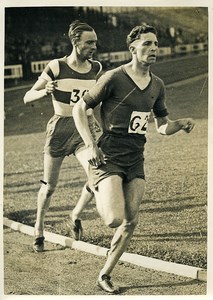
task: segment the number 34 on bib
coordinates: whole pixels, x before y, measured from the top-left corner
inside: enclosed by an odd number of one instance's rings
[[[141,134],[146,134],[147,127],[148,125],[148,121],[150,116],[150,112],[145,112],[133,111],[131,115],[128,129],[128,133]]]

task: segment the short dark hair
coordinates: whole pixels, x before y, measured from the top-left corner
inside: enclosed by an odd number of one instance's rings
[[[92,27],[86,23],[82,22],[78,20],[74,20],[69,26],[68,37],[69,37],[72,44],[75,44],[77,40],[79,40],[83,31],[89,31],[91,32],[95,30]]]
[[[156,36],[157,34],[157,30],[155,29],[156,28],[147,24],[143,23],[142,25],[136,26],[134,27],[128,35],[126,40],[128,48],[132,42],[138,39],[140,39],[140,35],[145,33],[149,33],[150,32],[155,34]]]

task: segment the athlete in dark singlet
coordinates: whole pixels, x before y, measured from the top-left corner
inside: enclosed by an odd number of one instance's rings
[[[47,65],[39,78],[32,88],[26,94],[24,98],[25,103],[37,100],[45,97],[46,95],[51,94],[55,114],[49,121],[47,125],[46,136],[46,142],[44,148],[44,168],[43,183],[38,193],[37,208],[37,217],[35,225],[35,237],[33,245],[34,252],[42,252],[44,249],[44,220],[46,212],[49,208],[51,196],[57,185],[60,168],[65,156],[74,154],[88,174],[88,161],[86,160],[84,143],[76,129],[72,115],[73,107],[84,94],[87,91],[95,84],[97,78],[100,73],[102,68],[100,63],[91,59],[96,49],[97,37],[94,29],[87,24],[79,21],[74,21],[70,26],[68,34],[73,48],[71,54],[60,59],[54,59]],[[80,239],[82,234],[82,228],[79,216],[84,207],[93,197],[93,193],[86,184],[83,189],[79,200],[70,217],[72,222],[71,229],[75,239]],[[87,113],[90,127],[94,137],[95,121],[92,110]]]
[[[168,119],[168,114],[165,102],[165,89],[163,81],[150,71],[150,66],[155,63],[158,47],[157,33],[154,27],[147,25],[143,25],[134,27],[127,38],[127,44],[132,55],[132,61],[114,70],[106,72],[98,81],[96,85],[92,87],[74,107],[73,114],[76,126],[87,147],[90,166],[90,177],[95,187],[95,195],[97,208],[106,225],[117,229],[112,239],[110,248],[108,252],[106,262],[99,274],[98,281],[98,287],[109,293],[119,293],[119,288],[112,284],[110,275],[122,254],[126,251],[138,221],[139,209],[143,196],[145,188],[144,161],[143,155],[146,138],[146,132],[149,116],[153,112],[158,132],[164,135],[170,135],[182,130],[189,133],[194,127],[194,121],[189,118],[172,121]],[[101,102],[101,117],[103,133],[97,145],[91,134],[86,115],[87,110],[95,107]]]
[[[145,136],[149,118],[152,109],[156,117],[163,117],[168,114],[165,104],[165,89],[162,80],[150,72],[150,80],[145,89],[141,90],[135,83],[128,74],[124,65],[108,72],[102,76],[95,87],[90,89],[89,93],[84,96],[84,100],[90,108],[93,108],[102,101],[101,110],[101,116],[103,121],[102,125],[104,134],[99,142],[100,145],[105,154],[105,160],[121,165],[126,166],[136,163],[139,159],[143,158],[143,152],[142,152],[146,138]],[[119,149],[118,156],[116,149]],[[122,148],[122,153],[120,153],[120,148]]]

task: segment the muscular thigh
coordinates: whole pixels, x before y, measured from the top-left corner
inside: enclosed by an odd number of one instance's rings
[[[123,220],[125,216],[125,201],[123,191],[123,178],[118,175],[112,175],[100,181],[98,185],[98,191],[95,192],[95,195],[98,209],[100,214],[101,214],[105,221],[110,219],[111,220]]]
[[[127,183],[124,183],[125,204],[126,206],[125,210],[126,212],[126,218],[129,220],[133,219],[138,215],[139,207],[142,201],[145,189],[145,180],[140,178],[134,178],[134,179]]]

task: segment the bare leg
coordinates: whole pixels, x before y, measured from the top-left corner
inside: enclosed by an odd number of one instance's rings
[[[137,178],[128,183],[124,184],[122,189],[118,179],[113,176],[111,177],[111,184],[108,178],[103,180],[99,184],[99,191],[96,195],[97,202],[103,211],[102,212],[102,216],[107,224],[112,227],[112,224],[117,225],[118,227],[112,240],[110,250],[108,253],[107,259],[105,264],[99,275],[99,283],[102,279],[104,274],[109,276],[122,254],[124,253],[128,246],[138,221],[138,212],[140,203],[141,203],[144,192],[145,186],[145,180]],[[109,190],[110,186],[115,189],[116,187],[116,192],[111,194],[104,193],[104,191]],[[106,217],[110,215],[114,217],[114,221],[109,224],[109,218]],[[121,219],[121,212],[124,210],[122,221],[119,226],[119,222]],[[107,198],[108,194],[111,199]],[[114,205],[118,206],[116,209]],[[106,194],[106,197],[103,195]]]
[[[88,203],[93,199],[94,195],[92,191],[88,191],[87,182],[82,189],[81,195],[78,201],[71,214],[71,218],[73,222],[78,219],[80,219],[80,216],[83,210]]]
[[[93,193],[88,186],[88,184],[86,183],[83,188],[81,194],[81,195],[75,207],[72,212],[71,217],[71,218],[73,222],[77,219],[80,219],[80,216],[83,210],[89,202],[93,199],[94,195]],[[76,157],[84,169],[86,173],[87,177],[88,175],[89,164],[88,162],[86,153],[86,149],[83,147],[82,147],[75,153]]]
[[[140,203],[141,203],[144,192],[145,182],[144,180],[136,178],[129,183],[124,185],[125,199],[125,218],[121,224],[116,231],[111,243],[111,246],[106,263],[100,274],[110,274],[121,256],[126,250],[128,246],[132,236],[135,228],[138,222],[138,212]]]
[[[35,226],[35,236],[39,237],[43,236],[44,225],[44,221],[45,215],[48,209],[50,204],[51,196],[53,193],[57,184],[60,169],[63,159],[63,157],[58,158],[54,158],[46,154],[44,154],[44,174],[43,179],[44,183],[42,183],[42,185],[39,191],[37,201],[37,216]]]
[[[119,226],[123,221],[125,217],[125,202],[123,190],[123,185],[122,181],[123,181],[121,177],[117,175],[112,175],[99,182],[98,189],[98,193],[96,190],[95,193],[96,203],[97,209],[100,215],[103,219],[106,225],[112,228],[115,228]]]

